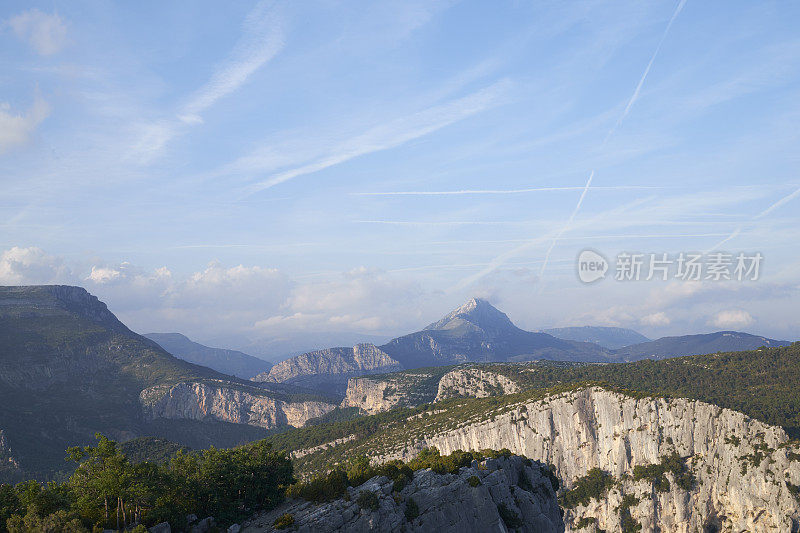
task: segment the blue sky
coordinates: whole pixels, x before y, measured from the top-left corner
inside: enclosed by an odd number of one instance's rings
[[[793,2],[687,2],[263,2],[211,3],[5,2],[0,8],[0,281],[7,283],[78,283],[101,297],[135,330],[182,331],[202,340],[302,335],[306,331],[343,331],[389,336],[419,328],[472,295],[486,296],[525,328],[586,324],[631,326],[651,336],[731,328],[788,338],[800,337],[800,321],[794,312],[800,285],[798,248],[800,75],[800,6]],[[611,258],[621,251],[671,253],[720,249],[764,254],[763,276],[756,282],[602,282],[588,287],[576,280],[575,256],[588,246]]]

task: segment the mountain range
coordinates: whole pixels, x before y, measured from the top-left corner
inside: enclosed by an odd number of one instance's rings
[[[635,330],[625,328],[613,327],[584,326],[580,327],[566,327],[546,329],[541,331],[561,339],[595,343],[609,350],[614,350],[635,344],[647,342],[651,340]]]
[[[735,331],[720,331],[704,334],[664,337],[659,339],[623,347],[614,352],[617,359],[621,361],[633,361],[643,359],[661,359],[678,356],[749,350],[761,347],[772,347],[789,346],[791,342],[771,339],[761,336]]]
[[[653,359],[727,351],[746,350],[764,346],[773,347],[790,345],[789,341],[779,341],[745,333],[727,332],[664,338],[653,341],[633,330],[608,327],[582,327],[562,328],[533,332],[523,330],[514,325],[508,316],[483,299],[473,298],[441,319],[416,332],[396,338],[381,346],[363,345],[384,355],[379,364],[364,366],[354,360],[354,348],[334,348],[306,353],[285,360],[275,365],[271,370],[256,377],[256,381],[287,383],[319,388],[328,392],[344,394],[348,378],[390,372],[400,368],[406,370],[425,367],[453,365],[470,362],[518,362],[544,360],[589,363],[625,362],[648,358]]]
[[[654,358],[655,353],[675,355],[743,346],[779,346],[786,343],[730,331],[708,336],[689,336],[687,343],[671,338],[613,351],[594,343],[559,339],[546,333],[522,331],[503,313],[484,300],[474,299],[418,332],[397,338],[381,346],[366,344],[311,352],[283,361],[251,381],[177,358],[157,343],[130,330],[103,303],[80,287],[60,286],[0,287],[0,476],[36,475],[46,479],[64,470],[63,452],[67,446],[87,444],[98,431],[123,442],[145,436],[165,438],[187,447],[230,446],[264,437],[273,432],[336,414],[349,381],[360,376],[405,370],[413,381],[435,388],[448,366],[467,362],[558,360],[588,368],[610,368],[617,365],[588,365],[584,362],[610,362],[626,357]],[[207,364],[227,361],[254,363],[242,353],[206,348],[180,336],[168,336],[184,348],[224,356]],[[172,350],[187,358],[196,356],[173,346]],[[555,365],[553,372],[565,372],[568,367]],[[425,366],[442,370],[412,370]]]
[[[223,373],[245,379],[249,379],[271,368],[271,363],[236,350],[208,347],[193,341],[179,333],[149,333],[142,335],[155,342],[172,355],[186,361],[205,366]]]
[[[597,344],[559,339],[549,334],[524,331],[514,325],[508,317],[485,300],[473,298],[438,321],[417,332],[396,338],[379,347],[367,344],[358,345],[353,348],[335,348],[311,352],[293,357],[276,364],[270,371],[255,377],[257,381],[289,383],[315,387],[344,394],[349,377],[396,370],[449,365],[466,362],[507,361],[524,361],[541,359],[602,362],[609,361],[607,352]],[[356,360],[359,352],[381,354],[364,363]]]

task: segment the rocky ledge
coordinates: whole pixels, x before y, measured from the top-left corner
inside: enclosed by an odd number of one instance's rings
[[[139,397],[146,414],[150,418],[182,419],[204,421],[219,421],[257,426],[269,429],[274,427],[288,425],[296,427],[302,427],[307,420],[321,416],[335,408],[334,404],[321,401],[289,401],[239,389],[222,383],[181,382],[175,385],[157,386],[143,390]]]
[[[474,461],[471,467],[462,468],[458,474],[437,474],[428,469],[415,472],[412,480],[399,492],[393,492],[393,483],[387,477],[376,477],[357,487],[350,487],[344,498],[321,504],[315,504],[302,500],[291,500],[268,513],[258,515],[242,525],[242,531],[249,533],[292,530],[302,533],[363,532],[373,531],[459,533],[497,531],[512,531],[544,533],[563,532],[565,528],[555,492],[544,465],[518,456],[506,458],[488,459],[483,462]]]
[[[439,382],[437,395],[435,401],[437,402],[457,397],[475,397],[480,398],[519,392],[520,388],[515,381],[497,372],[477,367],[459,367],[445,374]]]

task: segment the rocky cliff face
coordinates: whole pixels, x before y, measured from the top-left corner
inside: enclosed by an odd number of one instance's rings
[[[243,531],[250,533],[274,531],[273,525],[278,517],[287,514],[292,516],[295,531],[313,533],[356,531],[376,531],[393,532],[408,531],[454,533],[515,530],[534,533],[555,533],[564,531],[564,525],[552,485],[543,470],[545,466],[519,457],[490,459],[481,464],[475,461],[471,467],[461,469],[458,475],[446,474],[440,475],[428,470],[416,471],[412,480],[399,492],[392,493],[393,483],[386,477],[375,477],[357,488],[349,487],[347,497],[323,504],[316,505],[300,500],[289,501],[271,512],[257,516],[243,524]],[[372,492],[378,498],[372,510],[358,504],[360,494]],[[414,504],[417,509],[416,513],[409,510]]]
[[[453,367],[422,369],[382,375],[353,378],[349,380],[342,407],[359,407],[364,413],[373,414],[402,406],[412,406],[459,397],[484,397],[518,392],[520,388],[515,381],[499,372],[492,371],[490,367],[457,366]]]
[[[223,385],[200,382],[182,382],[171,386],[158,386],[143,390],[140,396],[140,400],[148,416],[153,419],[158,418],[206,421],[219,421],[270,428],[287,425],[298,427],[303,426],[307,420],[321,416],[335,408],[334,404],[318,401],[298,401],[286,400]]]
[[[296,356],[276,364],[270,370],[255,377],[253,381],[287,383],[328,390],[336,390],[340,393],[344,392],[349,377],[372,373],[390,372],[402,369],[398,362],[372,344],[359,344],[351,348],[333,348],[315,351]]]
[[[466,368],[457,368],[445,374],[439,382],[436,398],[436,402],[457,397],[475,397],[480,398],[518,392],[520,388],[515,381],[501,374],[486,369],[465,367]]]
[[[698,531],[800,531],[800,502],[796,491],[800,481],[800,450],[796,443],[791,443],[781,428],[770,426],[739,413],[701,402],[682,399],[637,398],[595,387],[521,403],[463,422],[455,429],[436,431],[434,419],[425,435],[410,435],[391,452],[377,459],[381,462],[393,458],[409,459],[425,447],[436,447],[445,455],[455,450],[506,449],[553,465],[568,488],[595,467],[613,476],[617,484],[601,496],[567,511],[565,518],[568,530],[578,530],[578,525],[592,525],[608,531],[622,531],[623,509],[647,531],[693,532]],[[646,477],[635,480],[635,468],[656,464],[675,451],[695,479],[692,489],[681,488],[672,474],[665,474],[670,483],[657,486]]]
[[[441,376],[446,372],[447,368],[430,368],[403,372],[353,378],[348,381],[345,397],[340,406],[345,407],[357,407],[368,414],[372,414],[402,406],[414,406],[424,403],[432,402],[435,398]]]

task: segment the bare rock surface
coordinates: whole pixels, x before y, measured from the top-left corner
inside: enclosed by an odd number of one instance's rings
[[[440,401],[457,397],[475,397],[479,398],[518,392],[520,388],[515,381],[499,373],[487,369],[476,367],[465,367],[455,369],[445,374],[439,382],[437,395],[435,401]]]
[[[400,492],[393,492],[393,483],[386,477],[375,477],[358,487],[349,487],[347,496],[327,503],[315,504],[301,500],[292,500],[268,513],[257,515],[242,525],[242,531],[248,533],[276,531],[272,526],[278,518],[287,514],[293,517],[292,530],[303,533],[364,532],[374,531],[389,532],[427,532],[452,533],[517,531],[534,533],[556,533],[564,531],[564,525],[554,490],[542,464],[519,457],[513,456],[509,458],[488,459],[482,463],[475,461],[471,467],[461,469],[458,475],[448,474],[439,475],[429,470],[416,471],[412,480]],[[377,506],[373,509],[362,508],[358,503],[359,495],[367,490],[377,496]],[[416,506],[416,512],[407,511],[410,506]],[[513,521],[517,528],[505,523]]]

